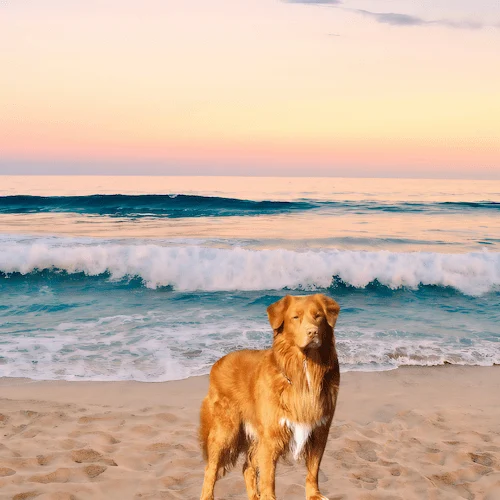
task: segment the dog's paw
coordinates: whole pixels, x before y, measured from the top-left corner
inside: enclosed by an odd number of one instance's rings
[[[211,495],[204,495],[203,492],[200,498],[200,500],[214,500],[214,498],[213,494]]]
[[[320,494],[321,495],[315,495],[307,497],[307,500],[329,500],[328,498]]]

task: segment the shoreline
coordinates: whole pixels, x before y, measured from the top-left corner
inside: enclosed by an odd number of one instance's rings
[[[20,500],[30,498],[58,500],[68,499],[199,499],[204,467],[197,440],[199,407],[208,387],[208,376],[201,376],[173,382],[111,382],[33,381],[29,379],[0,378],[0,498]],[[435,367],[408,367],[382,372],[348,372],[342,374],[338,405],[322,465],[320,478],[323,494],[332,500],[480,499],[493,500],[500,498],[500,367],[446,365]],[[277,499],[303,500],[305,471],[303,462],[278,465]],[[216,485],[216,499],[246,499],[240,464]]]
[[[198,375],[190,375],[184,378],[169,380],[105,380],[75,379],[70,380],[64,379],[53,379],[33,378],[21,376],[0,376],[0,392],[3,387],[28,385],[36,383],[43,384],[137,384],[152,385],[185,383],[189,380],[208,379],[210,373]],[[487,369],[500,367],[500,363],[484,364],[457,364],[446,361],[440,364],[420,365],[402,365],[387,367],[376,368],[372,370],[351,368],[346,369],[341,364],[340,369],[341,376],[349,376],[349,374],[375,374],[392,372],[400,370],[423,369],[436,369],[456,368],[473,369]]]

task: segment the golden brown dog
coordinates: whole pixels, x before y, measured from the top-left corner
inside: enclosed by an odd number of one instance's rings
[[[200,419],[200,439],[204,455],[207,461],[201,500],[213,500],[215,480],[235,463],[240,453],[246,454],[243,472],[249,500],[275,500],[275,469],[277,460],[289,452],[297,459],[304,456],[307,468],[306,489],[306,500],[327,500],[318,489],[318,472],[336,405],[340,378],[333,331],[340,308],[334,300],[321,294],[298,297],[288,295],[267,308],[269,320],[274,332],[273,347],[267,350],[244,350],[231,353],[217,361],[211,370],[209,392],[202,404]]]

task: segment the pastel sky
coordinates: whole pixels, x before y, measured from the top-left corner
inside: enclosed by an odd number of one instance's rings
[[[500,178],[500,2],[496,0],[205,0],[43,0],[0,0],[0,173],[90,173],[373,176]]]

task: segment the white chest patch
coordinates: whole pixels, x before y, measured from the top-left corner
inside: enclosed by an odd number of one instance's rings
[[[257,436],[257,434],[254,428],[250,423],[246,422],[245,421],[244,427],[246,436],[250,441],[255,440],[256,440]]]
[[[285,418],[281,418],[280,423],[283,427],[288,427],[292,433],[292,436],[290,446],[290,450],[295,460],[296,460],[300,457],[307,442],[313,430],[317,427],[326,423],[327,419],[323,418],[313,424],[308,424],[292,422]]]
[[[281,419],[280,424],[287,427],[292,431],[292,436],[290,446],[290,450],[295,460],[299,458],[302,453],[304,447],[313,429],[313,426],[309,424],[303,424],[291,422],[287,419]]]

